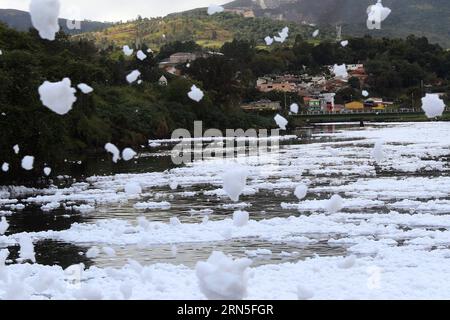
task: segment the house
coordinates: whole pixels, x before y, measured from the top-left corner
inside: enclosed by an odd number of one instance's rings
[[[383,110],[388,106],[394,105],[393,104],[393,102],[389,102],[385,101],[384,102],[382,98],[378,98],[375,97],[365,100],[364,105],[366,109],[373,110]]]
[[[163,66],[162,67],[160,63],[160,67],[164,72],[171,73],[169,74],[180,76],[181,74],[181,70],[170,64]]]
[[[319,98],[322,110],[322,111],[326,111],[330,112],[334,111],[335,103],[335,98],[336,94],[334,93],[322,93],[318,95],[318,100]]]
[[[333,78],[336,80],[345,80],[345,81],[353,77],[358,78],[362,86],[364,85],[368,77],[367,72],[366,74],[365,68],[363,64],[349,64],[345,66],[348,74],[348,77],[345,79]],[[327,66],[331,74],[334,74],[334,66],[329,65],[331,66]],[[327,88],[329,84],[327,82]],[[331,89],[326,89],[329,90]]]
[[[166,72],[176,75],[180,75],[181,71],[177,68],[178,65],[187,63],[195,60],[202,57],[205,57],[206,55],[202,53],[179,52],[173,54],[167,59],[162,60],[159,64],[159,68],[165,71]]]
[[[328,91],[329,92],[336,92],[349,86],[348,82],[344,80],[336,78],[334,78],[329,80],[328,80],[324,86],[324,90]]]
[[[169,58],[169,62],[173,64],[181,64],[196,60],[198,58],[203,56],[200,54],[185,52],[179,52],[172,54]]]
[[[364,104],[362,102],[356,101],[355,101],[345,104],[345,108],[346,110],[355,111],[364,111]]]
[[[281,105],[279,101],[263,100],[259,100],[261,101],[252,102],[241,106],[242,110],[253,111],[280,111],[281,109]]]
[[[321,112],[322,110],[321,102],[320,99],[316,99],[311,97],[304,97],[304,102],[305,106],[309,113],[310,112]]]
[[[334,111],[335,103],[335,93],[318,93],[318,94],[306,96],[303,98],[306,109],[310,112],[316,112],[325,111],[330,112]]]
[[[235,8],[231,9],[226,9],[223,11],[236,14],[242,16],[246,18],[254,18],[255,16],[255,14],[253,10],[248,8]]]
[[[339,113],[345,110],[345,106],[340,104],[335,104],[334,107],[333,111]]]
[[[163,74],[163,77],[162,75],[158,81],[158,84],[161,86],[166,86],[168,85],[168,81],[166,77]]]
[[[285,81],[277,81],[267,77],[263,77],[265,78],[258,78],[256,87],[259,91],[264,92],[278,91],[285,92],[297,92],[297,88],[296,84],[291,82]]]
[[[364,70],[364,64],[349,64],[347,65],[346,66],[348,72],[349,72],[361,70]]]

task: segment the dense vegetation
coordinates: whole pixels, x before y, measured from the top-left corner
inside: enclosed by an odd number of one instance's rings
[[[251,41],[259,45],[265,45],[264,37],[277,35],[285,26],[289,26],[291,36],[301,35],[305,37],[310,37],[315,28],[291,22],[273,20],[268,18],[247,18],[231,13],[224,13],[211,16],[206,14],[205,9],[170,15],[163,18],[138,18],[137,20],[125,23],[119,23],[102,31],[80,35],[80,37],[94,41],[102,47],[119,46],[127,44],[144,43],[153,49],[157,49],[166,44],[176,41],[194,41],[204,47],[219,48],[225,43],[235,39]],[[334,29],[324,28],[319,38],[324,39],[334,37]],[[288,43],[293,41],[288,39]]]
[[[168,137],[175,128],[192,128],[194,120],[204,120],[204,127],[227,128],[274,127],[272,119],[244,113],[238,106],[242,103],[264,98],[280,101],[288,106],[292,102],[301,103],[301,97],[295,94],[270,93],[264,94],[255,90],[256,78],[268,74],[291,73],[328,74],[324,65],[338,63],[365,63],[369,78],[366,87],[372,94],[395,100],[399,107],[420,107],[420,99],[426,91],[446,92],[449,97],[450,63],[450,52],[428,42],[426,38],[389,39],[353,38],[345,49],[332,40],[314,44],[298,35],[287,43],[262,49],[255,41],[235,40],[225,43],[219,50],[224,54],[198,59],[189,66],[179,66],[187,77],[177,77],[167,74],[169,86],[158,86],[158,79],[162,74],[156,63],[177,51],[197,51],[203,49],[194,41],[168,43],[162,46],[158,54],[141,61],[133,57],[126,58],[120,50],[109,47],[101,50],[92,42],[82,39],[72,39],[61,33],[54,42],[43,41],[35,31],[21,33],[0,25],[0,47],[4,54],[0,56],[0,90],[1,162],[5,161],[11,164],[11,172],[17,174],[21,156],[28,154],[36,157],[37,169],[42,162],[56,167],[66,159],[80,159],[80,155],[102,151],[105,142],[111,142],[121,147],[146,144],[147,139]],[[42,106],[37,89],[45,80],[58,81],[69,76],[74,87],[81,82],[91,85],[96,90],[90,95],[77,94],[78,99],[69,115],[60,116]],[[338,93],[338,99],[345,101],[360,98],[361,89],[358,82],[349,80],[350,87]],[[203,89],[206,95],[200,103],[193,102],[186,95],[193,83]],[[126,74],[135,69],[141,70],[143,83],[130,85],[125,80]],[[11,147],[16,144],[20,145],[21,155],[15,155]]]
[[[214,86],[218,89],[227,90],[226,83],[231,83],[233,79],[239,83],[240,99],[249,101],[262,98],[270,98],[275,100],[284,101],[284,95],[279,93],[264,94],[257,92],[254,88],[257,77],[269,74],[292,73],[296,74],[307,73],[311,75],[318,74],[330,74],[325,65],[363,63],[369,76],[368,80],[364,88],[359,87],[359,82],[354,79],[349,79],[350,88],[338,92],[339,103],[348,102],[352,99],[361,99],[361,89],[368,89],[372,96],[380,96],[386,99],[394,100],[397,106],[408,108],[420,106],[422,96],[427,92],[443,92],[450,96],[450,52],[443,49],[438,45],[430,44],[427,39],[410,36],[405,39],[376,39],[369,37],[350,39],[348,47],[343,48],[339,43],[324,41],[317,45],[304,40],[301,36],[297,36],[292,45],[279,46],[269,50],[258,49],[254,43],[236,40],[225,44],[221,49],[225,56],[220,58],[197,60],[187,72],[196,79],[210,86]],[[297,101],[299,97],[294,94],[287,97],[289,102]],[[218,70],[213,73],[209,70]]]
[[[0,25],[0,47],[4,54],[0,56],[0,126],[1,130],[0,147],[0,162],[9,162],[11,166],[11,174],[15,177],[24,170],[19,170],[21,157],[32,154],[36,159],[36,168],[41,172],[43,162],[55,168],[66,159],[77,160],[83,155],[102,150],[105,143],[111,142],[121,147],[146,144],[147,139],[168,137],[175,128],[192,128],[194,120],[204,120],[204,127],[225,128],[244,128],[270,125],[267,120],[243,113],[237,105],[235,99],[227,99],[224,95],[217,92],[205,92],[205,97],[199,104],[186,97],[194,81],[183,78],[170,78],[168,87],[158,85],[157,81],[161,75],[154,58],[150,56],[142,62],[134,58],[125,58],[121,53],[109,51],[99,52],[93,43],[84,40],[72,41],[64,34],[59,34],[56,41],[52,42],[41,40],[36,32],[21,33]],[[43,106],[39,97],[38,88],[45,80],[58,81],[65,77],[70,77],[73,87],[83,82],[92,86],[95,91],[88,95],[77,92],[78,99],[68,115],[59,116]],[[141,70],[143,83],[130,85],[125,80],[126,74],[135,69]],[[20,155],[15,155],[12,148],[17,143],[21,149]]]

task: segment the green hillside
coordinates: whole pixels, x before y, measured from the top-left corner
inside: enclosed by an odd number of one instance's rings
[[[224,42],[228,42],[234,39],[253,41],[257,44],[264,45],[264,37],[276,35],[285,25],[290,27],[290,36],[287,42],[292,42],[296,35],[301,35],[305,37],[310,37],[315,28],[292,22],[278,21],[267,18],[247,18],[231,13],[225,13],[208,16],[205,10],[195,10],[187,13],[170,15],[163,18],[143,19],[121,24],[117,24],[103,31],[76,36],[92,40],[103,46],[133,44],[137,41],[150,47],[156,49],[167,43],[178,41],[188,41],[192,40],[205,47],[218,48],[222,46]],[[332,33],[323,30],[322,37],[326,36],[333,37]]]

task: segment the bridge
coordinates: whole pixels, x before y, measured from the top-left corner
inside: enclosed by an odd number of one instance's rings
[[[291,125],[298,126],[307,123],[345,122],[358,122],[362,121],[369,122],[393,122],[416,121],[429,121],[422,110],[417,109],[415,110],[390,110],[368,111],[326,112],[305,112],[289,116]],[[450,121],[450,108],[447,107],[442,117],[437,118],[437,120]]]

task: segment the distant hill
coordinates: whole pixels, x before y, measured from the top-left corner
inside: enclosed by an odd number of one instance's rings
[[[366,34],[371,34],[375,36],[404,37],[410,34],[428,37],[431,42],[439,43],[445,47],[450,48],[450,1],[446,0],[382,0],[383,5],[392,9],[392,13],[387,20],[383,22],[381,30],[368,30],[365,23],[367,16],[366,11],[369,5],[376,4],[377,0],[236,0],[224,6],[228,9],[251,9],[257,17],[268,17],[279,20],[281,19],[323,25],[332,25],[339,24],[343,25],[343,33],[348,35],[359,36]]]
[[[32,27],[31,18],[28,12],[12,9],[0,9],[0,21],[6,24],[10,27],[19,31],[27,31]],[[67,19],[59,19],[59,23],[63,32],[70,34],[77,34],[85,32],[98,31],[108,27],[112,25],[111,23],[107,23],[87,20],[81,22],[81,30],[72,30],[67,27]]]

